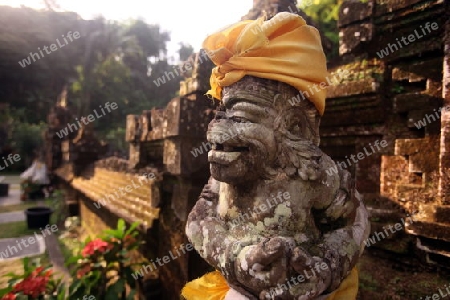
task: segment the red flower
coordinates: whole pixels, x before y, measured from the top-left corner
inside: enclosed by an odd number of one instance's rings
[[[16,295],[12,293],[9,293],[5,295],[0,299],[3,300],[14,300],[16,299]]]
[[[41,272],[42,272],[43,268],[39,267],[32,272],[32,274],[14,286],[13,291],[16,293],[21,292],[25,295],[31,296],[32,298],[36,298],[41,295],[45,294],[46,289],[49,279],[47,276],[42,276]]]
[[[89,264],[87,264],[81,268],[77,271],[77,278],[80,279],[87,273],[90,272],[91,268]]]
[[[129,247],[130,246],[136,242],[136,240],[133,236],[129,235],[126,235],[124,238],[124,245],[125,247]]]
[[[101,253],[105,252],[108,248],[108,243],[99,238],[96,239],[90,242],[86,245],[82,251],[82,256],[85,257],[92,255],[97,251],[100,253]]]

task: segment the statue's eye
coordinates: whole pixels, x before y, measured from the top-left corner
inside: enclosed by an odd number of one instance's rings
[[[232,118],[231,116],[231,120],[235,121],[233,122],[242,123],[246,123],[250,121],[242,117],[234,116]]]
[[[292,132],[290,133],[297,135],[301,134],[301,129],[299,125],[297,124],[293,126],[292,126],[290,131]]]

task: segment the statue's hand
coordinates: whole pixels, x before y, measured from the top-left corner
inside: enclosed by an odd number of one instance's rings
[[[275,284],[285,281],[287,276],[288,271],[286,266],[288,250],[293,248],[293,239],[278,237],[268,239],[264,239],[256,245],[247,246],[243,248],[237,257],[235,264],[235,271],[237,280],[242,284],[254,292],[258,292]]]
[[[259,299],[275,300],[276,299],[287,299],[310,300],[315,299],[327,289],[331,280],[331,274],[329,266],[321,258],[308,254],[304,249],[297,247],[292,251],[292,255],[290,264],[294,269],[289,278],[286,278],[282,283],[274,283],[270,288],[266,288],[259,293]]]
[[[312,256],[300,247],[296,247],[293,251],[291,261],[291,265],[297,273],[304,276],[305,282],[312,283],[313,288],[311,288],[310,292],[313,296],[317,296],[321,294],[330,286],[332,277],[331,270],[330,266],[326,263],[324,259],[316,256]]]

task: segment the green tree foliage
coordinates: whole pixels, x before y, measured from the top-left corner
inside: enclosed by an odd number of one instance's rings
[[[342,0],[308,0],[304,1],[301,1],[299,5],[300,9],[313,19],[313,20],[317,25],[320,32],[332,42],[332,53],[327,55],[329,60],[334,59],[338,57],[339,43],[339,32],[337,23],[339,16],[339,11]]]
[[[188,60],[189,56],[194,53],[194,50],[192,46],[188,44],[182,43],[180,43],[180,48],[178,52],[179,54],[180,61],[184,61]]]
[[[157,25],[148,24],[141,20],[133,20],[123,23],[106,20],[102,18],[87,21],[80,18],[76,13],[54,12],[55,0],[47,0],[48,11],[38,11],[27,8],[15,8],[0,6],[0,108],[8,106],[8,119],[13,118],[30,125],[37,125],[45,121],[51,107],[55,105],[57,99],[64,87],[68,87],[68,100],[76,117],[87,116],[107,102],[116,102],[120,108],[95,121],[95,130],[101,138],[122,137],[127,114],[138,114],[143,110],[164,106],[178,91],[181,77],[170,80],[158,87],[152,82],[174,68],[167,60],[166,44],[171,37]],[[62,40],[63,35],[67,36],[68,31],[80,33],[80,37],[55,51],[45,55],[25,67],[21,67],[19,62],[46,46],[56,43],[56,39]],[[180,53],[184,56],[189,55],[193,48],[182,43]],[[7,118],[0,114],[0,128],[5,132]],[[7,133],[2,135],[11,135],[11,129]]]

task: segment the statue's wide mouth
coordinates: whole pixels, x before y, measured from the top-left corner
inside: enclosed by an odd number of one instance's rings
[[[218,143],[214,143],[212,146],[212,150],[220,151],[225,152],[249,152],[249,147],[241,146],[235,146]]]
[[[217,143],[212,143],[212,150],[208,152],[208,161],[211,163],[215,163],[223,165],[228,165],[239,159],[242,155],[249,152],[250,148],[245,146],[225,144]]]

